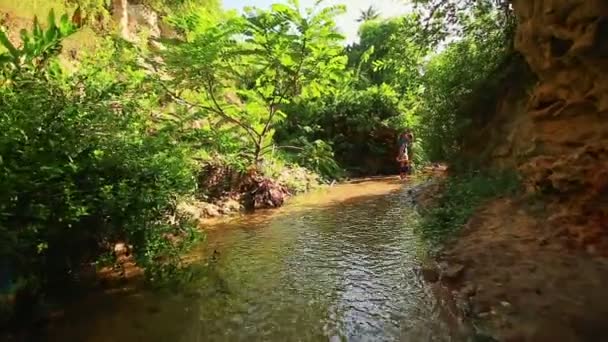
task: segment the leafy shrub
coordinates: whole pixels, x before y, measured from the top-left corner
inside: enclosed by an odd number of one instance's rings
[[[334,96],[328,96],[318,101],[311,102],[307,101],[292,106],[285,111],[294,114],[288,116],[287,120],[277,132],[276,139],[280,145],[291,145],[301,147],[305,152],[311,149],[310,141],[323,141],[315,143],[317,151],[316,158],[324,154],[328,159],[330,155],[329,146],[333,148],[335,159],[340,167],[352,171],[357,170],[362,173],[367,173],[372,171],[367,168],[364,158],[368,157],[376,160],[381,164],[389,163],[389,167],[393,167],[396,153],[396,130],[392,126],[395,118],[401,115],[398,97],[395,91],[387,85],[382,85],[360,90],[348,89]],[[304,154],[302,158],[305,165],[317,169]],[[324,169],[319,172],[324,173]]]
[[[81,70],[72,76],[64,75],[52,60],[60,49],[59,43],[65,35],[39,35],[34,32],[34,37],[47,40],[45,44],[29,44],[8,52],[13,56],[32,56],[24,61],[37,61],[24,67],[22,58],[3,59],[0,93],[0,175],[0,258],[3,262],[1,271],[12,273],[4,287],[21,286],[33,292],[70,281],[78,274],[83,263],[93,262],[112,248],[115,242],[122,241],[132,245],[136,260],[149,271],[158,274],[159,265],[172,265],[182,246],[195,232],[186,224],[169,225],[167,217],[178,197],[193,192],[195,183],[188,149],[162,130],[150,135],[150,120],[141,109],[147,93],[142,89],[143,74],[111,59],[83,65]]]
[[[151,251],[146,244],[156,235],[170,231],[162,222],[162,217],[175,195],[191,191],[194,187],[191,170],[186,158],[185,150],[173,145],[168,137],[146,135],[144,121],[132,103],[115,103],[112,89],[91,89],[85,85],[82,93],[75,88],[62,89],[51,82],[33,78],[26,83],[3,91],[0,102],[3,109],[0,126],[5,133],[0,140],[2,163],[0,186],[3,190],[0,203],[2,226],[5,230],[8,254],[18,258],[15,267],[23,272],[30,270],[66,272],[79,265],[91,251],[98,250],[102,243],[124,239],[145,250],[145,257],[150,259],[156,256],[158,251]]]
[[[425,72],[420,81],[424,90],[421,94],[417,106],[417,114],[420,118],[419,132],[430,159],[455,161],[462,148],[464,137],[473,126],[473,119],[488,112],[493,113],[496,109],[496,102],[500,94],[499,90],[503,80],[502,73],[506,70],[514,54],[511,43],[513,35],[512,30],[499,21],[503,13],[497,10],[487,9],[474,14],[465,25],[465,30],[461,38],[451,43],[440,53],[432,57],[424,68]]]

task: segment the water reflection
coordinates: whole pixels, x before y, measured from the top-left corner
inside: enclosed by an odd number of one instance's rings
[[[444,326],[438,318],[433,298],[413,270],[417,263],[417,240],[407,222],[410,210],[406,191],[396,182],[376,181],[340,186],[322,193],[312,194],[298,199],[280,211],[219,223],[209,230],[207,244],[201,252],[207,258],[216,250],[217,257],[203,275],[193,280],[189,290],[176,293],[155,293],[147,292],[90,298],[68,310],[65,320],[52,329],[50,340],[61,341],[313,341],[448,341]]]

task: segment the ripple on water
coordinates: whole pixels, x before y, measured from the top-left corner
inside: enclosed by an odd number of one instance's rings
[[[406,203],[405,190],[368,197],[357,198],[318,207],[304,206],[289,208],[262,220],[243,221],[210,231],[208,238],[209,250],[217,249],[221,255],[204,278],[197,281],[201,295],[195,298],[182,298],[177,294],[147,294],[138,300],[105,300],[109,310],[100,310],[84,316],[75,309],[76,318],[64,329],[58,328],[51,340],[111,341],[120,339],[154,341],[167,341],[167,335],[174,341],[398,341],[439,341],[448,340],[435,311],[434,300],[412,269],[418,264],[416,239],[406,219],[411,209]],[[153,315],[138,310],[151,304],[163,308]],[[146,323],[134,326],[143,319]]]

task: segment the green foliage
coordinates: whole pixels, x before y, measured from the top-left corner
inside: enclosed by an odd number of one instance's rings
[[[421,218],[416,228],[416,232],[420,234],[424,240],[432,245],[436,246],[459,231],[483,202],[493,198],[515,193],[519,188],[519,180],[517,175],[511,172],[489,173],[473,172],[448,178],[443,187],[441,195],[430,209],[421,212]]]
[[[340,179],[343,175],[343,170],[335,160],[334,152],[331,145],[320,139],[310,142],[304,134],[288,142],[294,145],[280,146],[277,147],[284,149],[286,153],[286,159],[291,160],[295,163],[304,167],[316,173],[327,180]]]
[[[24,281],[28,287],[47,288],[50,284],[63,283],[78,272],[84,263],[95,261],[120,240],[132,245],[137,261],[153,274],[163,265],[174,266],[182,247],[196,235],[187,223],[169,224],[168,218],[178,197],[194,192],[195,184],[189,149],[164,130],[151,134],[151,121],[144,110],[148,95],[145,87],[145,74],[131,68],[131,63],[120,50],[109,50],[84,63],[76,74],[66,75],[58,68],[49,68],[60,49],[60,41],[70,32],[56,27],[41,33],[24,34],[30,43],[10,53],[13,58],[2,65],[2,75],[12,77],[0,89],[0,128],[3,133],[0,139],[0,258],[13,273],[13,282]]]
[[[499,14],[496,18],[496,24],[504,28],[508,28],[513,26],[515,20],[511,6],[510,1],[506,0],[409,0],[408,2],[413,3],[417,11],[421,14],[421,18],[424,26],[424,34],[431,40],[428,40],[429,44],[433,41],[431,37],[442,39],[451,36],[461,36],[467,31],[472,19],[490,12],[498,13]]]
[[[95,17],[103,17],[109,15],[109,10],[111,7],[111,0],[65,0],[65,2],[68,6],[80,8],[81,12],[79,14],[92,19]]]
[[[64,74],[54,58],[61,50],[61,41],[75,31],[77,24],[98,13],[106,14],[110,4],[107,0],[67,0],[68,6],[80,6],[70,21],[66,15],[57,22],[51,11],[47,25],[34,24],[32,32],[22,31],[22,45],[13,45],[2,31],[0,41],[7,51],[0,55],[0,128],[3,132],[0,142],[0,255],[23,283],[38,285],[68,277],[84,263],[99,259],[116,240],[133,245],[136,258],[155,281],[175,274],[180,252],[195,235],[188,225],[165,223],[177,199],[194,191],[193,160],[219,160],[232,170],[243,171],[255,163],[269,175],[284,179],[295,190],[308,189],[314,177],[300,165],[329,179],[341,178],[344,169],[361,174],[395,171],[396,133],[407,127],[415,131],[413,158],[417,165],[429,159],[455,159],[462,147],[462,139],[478,111],[491,108],[499,82],[497,72],[511,56],[512,18],[507,10],[488,1],[468,1],[459,8],[454,0],[416,1],[423,9],[398,19],[380,20],[372,7],[362,14],[361,42],[344,49],[342,36],[337,32],[335,18],[346,10],[343,6],[300,8],[296,0],[275,4],[267,10],[246,7],[243,14],[221,13],[219,0],[141,1],[162,13],[181,35],[156,56],[112,41],[83,62],[73,75]],[[475,175],[448,183],[448,192],[441,200],[445,208],[433,211],[421,230],[431,238],[444,235],[460,226],[480,201],[513,188],[496,177]],[[142,54],[148,64],[140,65]]]
[[[340,178],[342,170],[334,159],[334,153],[332,147],[323,140],[317,140],[311,143],[305,143],[304,148],[298,155],[298,164],[304,166],[309,169],[312,170],[321,175],[327,176],[329,178]]]
[[[347,53],[349,57],[349,66],[357,69],[357,80],[365,85],[372,84],[380,84],[388,81],[390,76],[381,71],[375,70],[373,64],[374,61],[383,60],[391,47],[386,43],[398,34],[401,22],[400,18],[383,21],[374,21],[366,22],[360,27],[359,31],[360,41],[347,47]]]
[[[476,116],[488,112],[495,112],[495,103],[502,78],[500,73],[506,70],[513,53],[510,43],[511,33],[497,25],[497,12],[480,13],[467,27],[466,35],[459,40],[450,44],[445,50],[431,59],[425,67],[425,73],[421,80],[423,88],[418,108],[421,119],[420,134],[431,159],[436,160],[456,160],[461,149],[463,138]]]
[[[399,93],[399,107],[402,113],[393,120],[391,127],[413,127],[417,137],[416,149],[424,153],[416,154],[414,158],[455,161],[462,149],[464,140],[476,117],[495,111],[495,106],[505,74],[502,69],[508,70],[514,55],[512,45],[514,22],[511,11],[500,2],[485,1],[474,1],[431,0],[427,1],[412,1],[419,6],[413,13],[401,18],[364,23],[360,29],[361,42],[348,47],[349,66],[354,69],[357,79],[354,86],[360,88],[387,83]]]
[[[221,9],[221,0],[144,0],[143,3],[144,4],[159,12],[164,14],[168,14],[178,12],[182,10],[194,7],[202,8],[206,9],[209,13],[219,13]]]
[[[47,21],[46,29],[41,26],[36,17],[34,19],[32,31],[22,30],[20,34],[22,42],[20,47],[14,46],[10,41],[6,33],[0,30],[0,43],[7,51],[0,55],[0,69],[2,73],[1,77],[3,81],[12,80],[21,69],[26,68],[33,70],[43,67],[46,62],[61,49],[61,41],[70,35],[76,32],[77,26],[71,22],[65,14],[59,19],[59,25],[57,25],[54,11],[50,10]]]
[[[244,155],[252,162],[258,162],[271,149],[275,125],[286,117],[281,107],[302,96],[319,96],[324,88],[341,79],[346,60],[341,54],[340,40],[344,38],[336,32],[333,18],[345,10],[341,6],[307,9],[304,16],[296,1],[285,4],[276,4],[268,11],[253,8],[247,9],[243,17],[229,17],[218,22],[208,20],[201,14],[192,12],[171,21],[186,33],[187,41],[174,46],[164,55],[168,71],[173,79],[171,86],[179,91],[172,95],[197,112],[197,118],[219,117],[223,125],[238,130],[238,134],[247,138]]]
[[[364,157],[368,157],[385,160],[390,160],[389,164],[383,162],[380,168],[394,168],[395,146],[396,135],[391,125],[395,118],[400,116],[399,100],[396,92],[388,84],[363,90],[347,89],[333,96],[328,96],[321,98],[317,101],[304,101],[296,104],[285,110],[289,113],[298,113],[288,116],[287,120],[280,128],[276,138],[280,144],[298,146],[306,150],[308,141],[324,141],[328,143],[325,154],[328,155],[330,145],[333,150],[339,166],[348,170],[366,173],[370,171],[365,169]],[[384,132],[388,132],[388,137],[380,134]]]

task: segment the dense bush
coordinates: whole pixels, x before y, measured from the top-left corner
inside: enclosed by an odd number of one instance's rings
[[[54,61],[62,35],[34,32],[32,43],[9,51],[13,58],[3,58],[0,94],[0,185],[0,255],[2,272],[8,276],[2,290],[36,292],[51,289],[53,285],[63,284],[77,276],[84,263],[97,261],[104,253],[112,250],[114,242],[122,241],[132,245],[136,260],[149,270],[148,266],[170,264],[179,246],[172,237],[179,236],[181,241],[193,234],[187,224],[169,225],[167,218],[177,198],[194,190],[195,184],[187,150],[161,131],[150,135],[148,117],[142,110],[142,73],[131,71],[108,59],[90,65],[84,64],[79,72],[73,75],[65,75]],[[35,56],[28,60],[18,56]]]
[[[339,166],[353,172],[365,174],[381,172],[389,172],[394,168],[396,152],[396,139],[397,129],[402,123],[398,96],[392,88],[386,85],[373,86],[363,90],[356,90],[348,89],[335,95],[324,97],[314,102],[307,101],[293,105],[285,111],[291,114],[277,132],[276,139],[282,145],[307,146],[305,142],[318,141],[324,141],[328,144],[316,147],[318,152],[320,147],[324,147],[329,158],[332,152]],[[322,173],[334,172],[334,168],[324,169],[312,166]],[[365,158],[373,159],[379,165],[368,165]]]
[[[131,242],[148,257],[154,257],[156,251],[148,250],[147,242],[156,234],[168,232],[161,219],[175,195],[192,190],[193,180],[184,151],[173,145],[167,137],[146,135],[144,120],[131,103],[116,102],[112,89],[91,88],[86,84],[80,89],[63,89],[52,82],[35,78],[20,80],[19,85],[2,91],[0,102],[3,109],[0,126],[4,133],[0,141],[2,164],[0,181],[2,214],[0,218],[3,229],[3,252],[16,261],[15,268],[21,272],[37,271],[53,274],[65,274],[87,258],[94,258],[99,247],[105,242],[124,240]]]
[[[501,19],[504,13],[491,7],[476,9],[464,24],[464,30],[461,37],[447,45],[442,52],[431,57],[429,62],[425,66],[420,82],[423,89],[417,104],[417,113],[420,118],[419,132],[426,151],[432,160],[441,160],[456,161],[463,145],[463,138],[472,127],[473,119],[481,115],[494,112],[504,78],[504,72],[509,69],[511,61],[515,61],[512,45],[513,32],[511,26],[505,26]]]
[[[336,32],[334,18],[345,11],[343,6],[320,7],[320,2],[307,11],[302,11],[297,1],[291,1],[286,4],[275,4],[267,10],[247,8],[242,16],[233,15],[218,19],[210,18],[206,12],[196,9],[172,18],[173,24],[184,34],[186,39],[173,42],[162,55],[165,62],[163,66],[172,81],[166,81],[167,86],[176,90],[172,92],[174,98],[194,109],[193,116],[200,120],[209,119],[214,122],[214,129],[232,132],[232,141],[240,143],[241,150],[240,157],[251,164],[260,164],[273,148],[273,137],[276,125],[285,118],[282,106],[302,97],[318,95],[343,77],[346,63],[340,44],[343,37]]]

